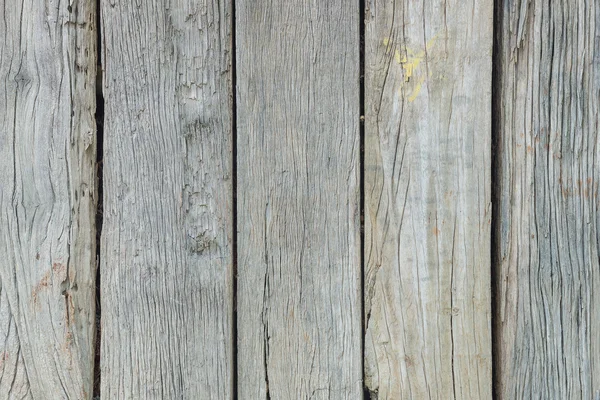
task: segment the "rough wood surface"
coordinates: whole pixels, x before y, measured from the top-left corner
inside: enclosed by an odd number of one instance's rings
[[[30,2],[4,0],[0,10],[0,168],[0,338],[0,399],[88,399],[92,396],[95,322],[95,215],[96,205],[95,164],[96,151],[95,96],[96,49],[95,2],[89,0]]]
[[[358,399],[362,396],[359,207],[359,2],[348,0],[317,2],[294,0],[282,2],[241,0],[236,2],[236,20],[238,168],[238,240],[239,244],[238,313],[239,399]]]
[[[232,392],[232,190],[231,11],[229,1],[180,0],[116,1],[102,1],[105,114],[104,181],[104,220],[102,236],[102,305],[101,396],[108,399],[228,399]]]
[[[600,399],[600,287],[598,190],[600,145],[598,140],[600,95],[600,3],[581,0],[547,1],[504,1],[499,2],[497,103],[498,133],[497,153],[499,174],[498,187],[497,278],[496,354],[497,384],[500,399]]]
[[[409,1],[372,0],[367,2],[366,29],[365,250],[365,302],[366,324],[365,353],[365,381],[373,399],[491,399],[490,247],[491,199],[490,193],[492,0],[465,2],[456,0],[415,2]]]

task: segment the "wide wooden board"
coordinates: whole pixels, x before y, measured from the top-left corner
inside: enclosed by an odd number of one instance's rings
[[[599,232],[600,220],[598,196],[600,145],[598,139],[600,109],[600,3],[581,0],[557,1],[503,1],[498,2],[498,45],[496,94],[497,142],[496,214],[497,226],[495,249],[497,254],[495,336],[495,367],[499,399],[600,399],[600,291]]]
[[[227,1],[181,0],[115,1],[102,1],[105,115],[104,136],[104,219],[101,248],[102,300],[101,396],[107,399],[227,399],[232,397],[232,277],[232,126],[231,3]]]
[[[359,82],[359,2],[348,0],[316,1],[293,0],[280,2],[240,0],[236,4],[238,217],[238,378],[240,399],[358,399],[362,396],[359,203],[359,123],[360,119]]]
[[[365,364],[366,387],[376,399],[490,399],[492,394],[490,269],[491,183],[491,93],[493,2],[489,0],[471,2],[457,1],[429,1],[367,0],[366,16],[365,87],[365,311],[366,315]]]
[[[0,338],[0,399],[90,399],[92,395],[94,360],[96,247],[95,217],[97,201],[95,175],[96,145],[95,96],[96,61],[96,3],[89,0],[30,2],[5,0],[0,8],[0,144]]]

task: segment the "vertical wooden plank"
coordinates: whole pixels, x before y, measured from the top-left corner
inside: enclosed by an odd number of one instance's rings
[[[498,182],[499,222],[496,247],[498,255],[496,349],[497,385],[500,399],[600,399],[600,304],[597,297],[600,290],[598,187],[600,146],[598,139],[600,95],[600,3],[581,0],[547,1],[506,1],[499,1],[497,76],[498,159],[499,177]]]
[[[356,399],[361,398],[361,312],[360,289],[359,184],[359,2],[349,0],[317,1],[290,0],[282,2],[237,0],[236,21],[238,164],[238,241],[239,245],[238,314],[239,399],[325,398]]]
[[[366,18],[365,177],[365,310],[366,314],[365,377],[367,389],[378,399],[491,399],[490,246],[491,202],[490,185],[491,105],[491,75],[493,2],[489,0],[470,2],[454,0],[424,1],[372,0],[367,2]]]
[[[0,334],[0,398],[9,399],[22,398],[87,399],[92,397],[95,323],[95,227],[96,195],[95,174],[96,140],[95,102],[96,50],[95,2],[87,0],[35,2],[4,0],[0,8],[0,164]]]
[[[102,1],[105,111],[104,220],[102,239],[102,303],[101,394],[106,399],[226,399],[232,397],[232,191],[231,6],[229,1],[181,0],[116,1]]]

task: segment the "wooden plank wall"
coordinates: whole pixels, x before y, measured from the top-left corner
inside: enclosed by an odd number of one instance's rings
[[[600,74],[600,4],[584,0],[483,0],[479,1],[347,0],[315,1],[186,0],[30,2],[2,0],[0,20],[0,338],[0,399],[219,399],[600,399],[600,304],[594,294],[600,292],[598,185]],[[97,255],[101,274],[101,337],[95,337]],[[101,233],[95,223],[99,189],[103,194]],[[95,156],[103,148],[103,178],[99,182]],[[95,104],[96,79],[102,71],[100,102]],[[99,368],[101,386],[94,385],[94,371]]]
[[[96,6],[93,0],[76,0],[59,7],[57,2],[26,2],[6,0],[0,8],[0,150],[0,338],[0,399],[89,399],[92,395],[94,360],[96,247],[95,243],[96,185],[95,181],[96,145],[95,94],[96,66]]]

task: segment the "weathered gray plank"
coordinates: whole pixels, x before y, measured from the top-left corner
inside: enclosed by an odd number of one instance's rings
[[[465,2],[456,0],[419,2],[394,0],[373,0],[367,2],[366,18],[365,159],[365,309],[366,316],[365,367],[366,386],[374,397],[381,399],[491,399],[490,251],[491,196],[490,191],[492,1]]]
[[[600,399],[600,303],[597,297],[600,290],[598,187],[600,145],[598,141],[600,94],[600,3],[581,0],[545,1],[505,1],[499,3],[499,39],[497,96],[498,139],[497,150],[499,174],[498,185],[499,223],[496,247],[498,255],[496,349],[497,385],[501,399]]]
[[[298,0],[280,2],[238,0],[236,4],[236,24],[238,156],[238,241],[239,245],[238,314],[239,399],[302,399],[307,398],[358,399],[362,395],[359,205],[359,2],[348,0],[309,2]]]
[[[95,167],[96,147],[95,98],[96,48],[95,2],[87,0],[32,2],[4,0],[0,8],[0,164],[0,335],[0,399],[88,399],[92,396],[95,322],[95,219],[96,202]]]
[[[104,399],[228,399],[232,392],[232,210],[231,7],[228,1],[179,0],[117,1],[102,1],[105,112],[104,197],[104,221],[102,237],[102,305],[101,394]]]

